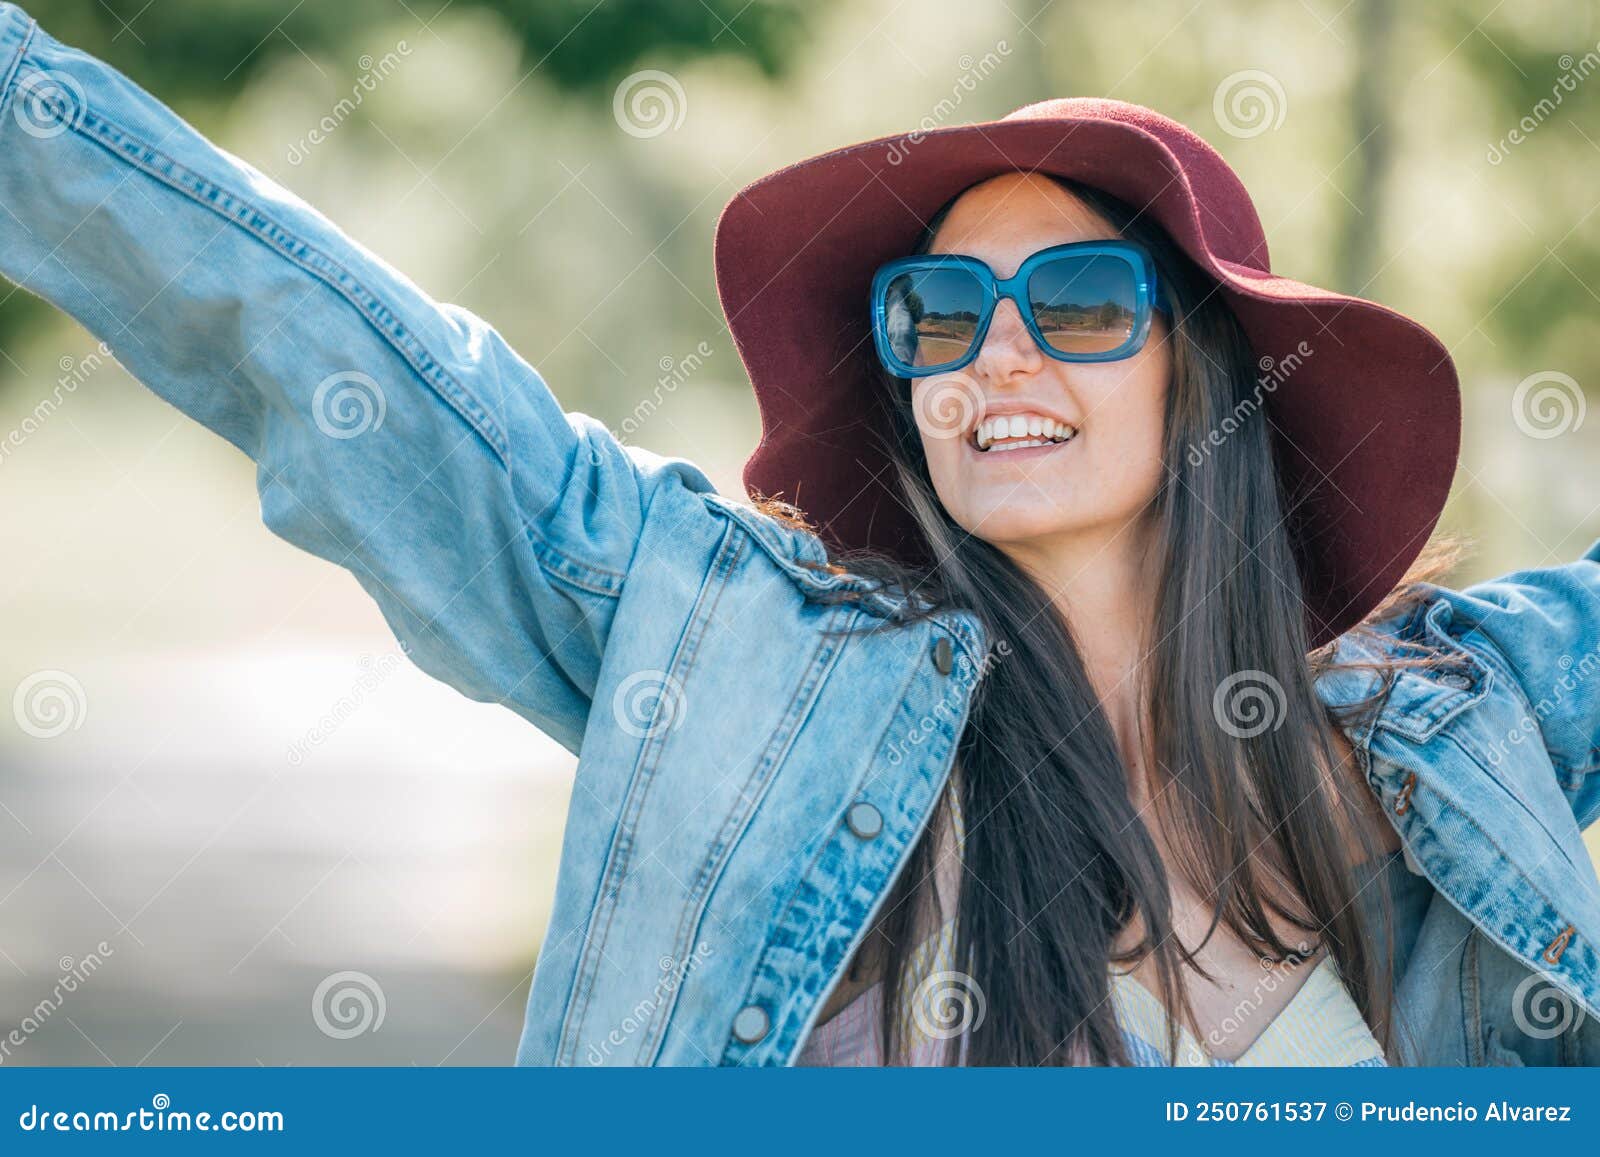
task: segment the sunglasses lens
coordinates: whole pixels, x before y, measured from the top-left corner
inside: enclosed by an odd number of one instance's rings
[[[1106,255],[1067,256],[1040,266],[1029,278],[1028,291],[1033,314],[1043,339],[1056,351],[1066,354],[1105,354],[1124,346],[1134,335],[1138,294],[1134,269],[1126,260]]]
[[[981,283],[971,271],[956,267],[934,267],[906,272],[890,280],[884,290],[884,315],[890,347],[903,366],[938,367],[959,361],[969,350],[983,310],[984,295]]]

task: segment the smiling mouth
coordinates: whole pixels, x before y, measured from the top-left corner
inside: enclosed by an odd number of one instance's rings
[[[980,453],[999,452],[1063,444],[1076,437],[1077,429],[1069,424],[1040,414],[1022,413],[985,419],[974,428],[971,443]]]

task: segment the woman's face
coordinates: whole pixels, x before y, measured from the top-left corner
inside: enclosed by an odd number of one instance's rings
[[[913,405],[932,480],[941,503],[960,527],[1014,556],[1054,553],[1060,547],[1104,541],[1141,521],[1151,508],[1163,470],[1164,412],[1171,368],[1165,320],[1156,313],[1147,340],[1136,356],[1120,361],[1079,365],[1058,361],[1039,350],[1011,300],[1000,301],[977,359],[958,372],[912,379]],[[1017,173],[993,178],[966,191],[953,205],[934,237],[930,252],[967,254],[986,262],[997,277],[1011,276],[1026,258],[1040,249],[1068,242],[1111,239],[1119,235],[1084,202],[1045,176]],[[979,448],[979,424],[1005,414],[1062,422],[1073,431],[1067,441],[1021,449]]]

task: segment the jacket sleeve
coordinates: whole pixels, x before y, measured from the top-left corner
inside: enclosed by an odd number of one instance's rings
[[[1451,633],[1467,642],[1492,647],[1513,673],[1582,828],[1600,818],[1600,545],[1598,541],[1581,559],[1564,566],[1518,572],[1459,591],[1452,599]]]
[[[711,491],[711,483],[689,464],[623,448],[598,421],[563,412],[540,378],[488,325],[468,312],[436,302],[267,177],[208,141],[110,66],[51,39],[16,6],[0,3],[0,273],[73,315],[153,391],[255,459],[263,518],[276,535],[354,572],[419,667],[477,699],[504,703],[576,751],[615,606],[651,508],[666,491]],[[682,518],[704,502],[666,502]]]

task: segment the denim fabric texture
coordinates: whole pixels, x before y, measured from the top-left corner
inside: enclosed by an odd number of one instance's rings
[[[580,756],[551,915],[516,1060],[537,1065],[780,1065],[791,1061],[923,827],[947,779],[989,644],[973,615],[956,613],[869,633],[896,609],[886,594],[843,605],[828,597],[864,580],[827,570],[819,541],[719,495],[694,465],[623,446],[595,419],[563,411],[538,374],[477,316],[437,302],[262,173],[214,146],[110,66],[53,40],[14,4],[0,4],[0,272],[80,320],[141,382],[256,460],[263,520],[280,537],[355,574],[420,668],[474,699],[502,703]],[[1384,685],[1370,671],[1337,670],[1318,685],[1332,708],[1380,692],[1382,708],[1349,734],[1406,853],[1381,866],[1362,902],[1388,897],[1397,917],[1393,950],[1407,1061],[1434,1064],[1600,1064],[1600,886],[1580,834],[1600,805],[1600,546],[1580,560],[1460,590],[1433,589],[1418,609],[1341,640],[1341,656],[1359,661],[1420,641],[1449,654],[1444,668],[1404,671]],[[367,391],[380,417],[356,432],[338,426],[330,398],[345,386]]]

